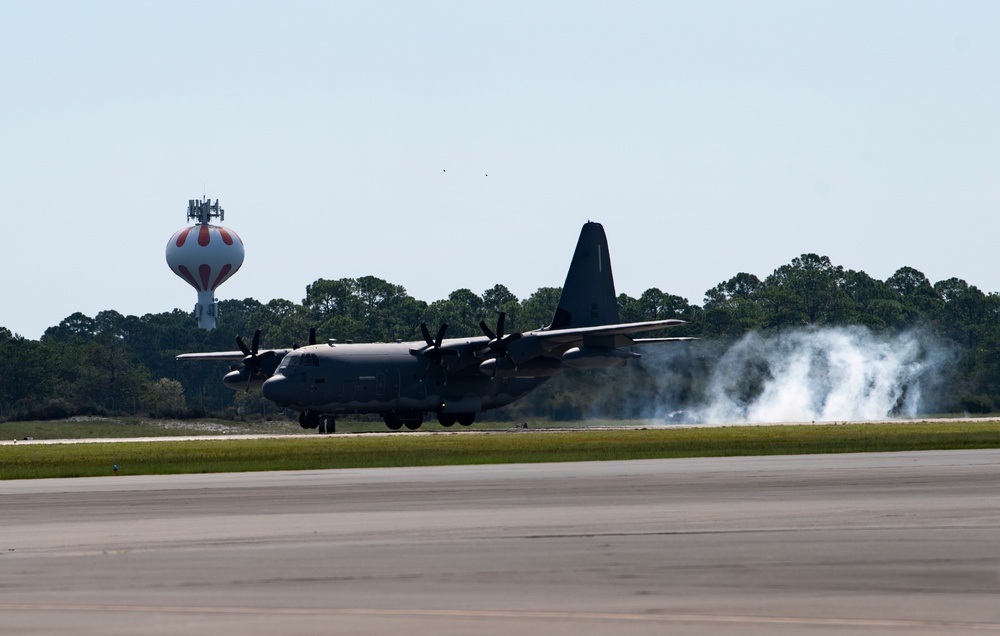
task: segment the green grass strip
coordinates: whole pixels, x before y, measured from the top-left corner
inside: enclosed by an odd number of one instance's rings
[[[494,434],[318,436],[314,438],[242,440],[202,440],[167,442],[127,442],[43,445],[20,444],[0,447],[0,479],[96,476],[111,475],[114,464],[119,466],[119,474],[163,474],[504,463],[562,462],[692,457],[1000,448],[1000,423],[993,421],[952,422],[786,426],[739,426],[716,428],[676,428],[551,432],[531,431]]]

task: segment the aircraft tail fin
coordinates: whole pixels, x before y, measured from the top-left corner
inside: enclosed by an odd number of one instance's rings
[[[583,226],[554,317],[548,329],[552,330],[617,324],[620,322],[607,240],[602,224],[589,222]]]

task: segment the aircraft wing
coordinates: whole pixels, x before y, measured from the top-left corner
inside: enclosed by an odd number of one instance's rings
[[[241,361],[247,355],[240,351],[228,351],[226,352],[192,353],[181,354],[176,356],[176,360],[218,360]]]
[[[211,360],[242,361],[248,355],[241,351],[227,351],[223,352],[189,353],[177,355],[175,359],[180,360]],[[293,350],[291,349],[277,349],[275,350],[260,350],[257,355],[272,351],[278,358]]]
[[[636,333],[683,325],[688,323],[678,319],[666,319],[662,320],[584,327],[532,332],[528,335],[538,338],[547,346],[552,345],[568,344],[581,341],[585,338],[625,336],[632,333]],[[648,339],[652,341],[661,339]]]

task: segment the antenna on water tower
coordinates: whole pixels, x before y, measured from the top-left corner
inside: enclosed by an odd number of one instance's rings
[[[212,219],[224,220],[224,212],[217,199],[213,202],[203,196],[202,200],[189,200],[187,218],[196,221],[196,225],[184,228],[175,233],[168,242],[166,248],[166,260],[172,271],[197,290],[198,300],[194,310],[200,327],[207,330],[214,329],[218,315],[218,303],[214,295],[217,288],[240,269],[244,259],[244,248],[242,240],[236,233],[223,227],[209,224]]]

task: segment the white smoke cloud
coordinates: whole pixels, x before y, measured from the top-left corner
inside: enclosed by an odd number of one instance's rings
[[[710,423],[754,423],[860,421],[916,416],[926,412],[925,396],[938,382],[950,354],[927,334],[915,331],[883,336],[862,327],[795,329],[778,335],[753,332],[745,336],[726,351],[710,369],[701,406],[686,411],[683,420]]]

